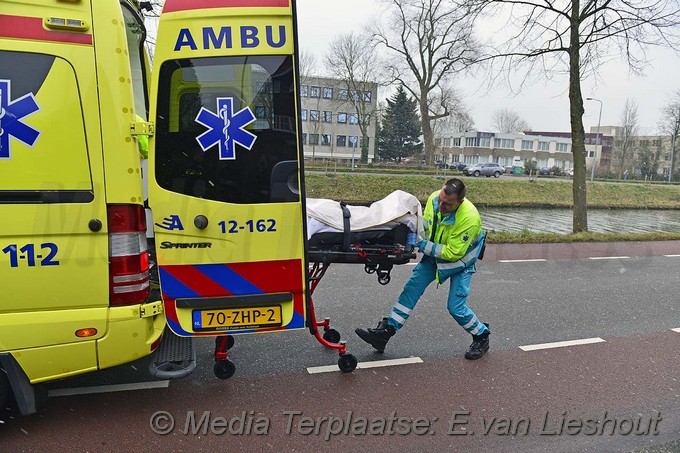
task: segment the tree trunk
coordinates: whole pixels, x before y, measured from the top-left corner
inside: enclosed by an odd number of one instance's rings
[[[420,110],[422,130],[426,163],[429,165],[433,165],[434,147],[434,142],[433,133],[430,121],[429,110],[427,103],[427,96],[421,93],[421,96],[419,104]]]
[[[569,56],[570,63],[569,86],[570,115],[571,123],[572,148],[574,163],[573,194],[573,233],[588,232],[587,219],[586,162],[585,137],[583,122],[584,107],[580,83],[580,41],[579,37],[580,13],[580,0],[573,0],[572,5]]]

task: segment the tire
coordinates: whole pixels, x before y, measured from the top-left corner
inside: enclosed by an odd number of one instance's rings
[[[341,334],[336,330],[331,328],[331,329],[326,330],[323,335],[323,339],[329,342],[330,343],[339,343],[339,342],[341,338]]]
[[[11,386],[7,377],[4,370],[0,368],[0,410],[3,410],[9,401],[12,394]]]
[[[474,177],[479,177],[480,175],[480,171],[475,171],[473,174]]]
[[[358,361],[353,355],[349,354],[344,354],[339,357],[338,363],[338,367],[342,373],[349,373],[353,371],[357,367]]]
[[[495,179],[496,178],[499,178],[501,175],[502,174],[498,171],[497,170],[494,174]]]
[[[222,359],[224,360],[219,360],[215,362],[214,369],[214,373],[217,378],[222,379],[228,379],[234,375],[236,367],[231,361],[227,359]]]

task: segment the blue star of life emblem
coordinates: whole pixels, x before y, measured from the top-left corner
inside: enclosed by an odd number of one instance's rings
[[[10,136],[30,147],[34,146],[40,134],[40,131],[24,123],[22,119],[40,110],[33,93],[27,94],[18,99],[11,101],[10,80],[0,79],[0,159],[9,159],[11,155],[10,150]]]
[[[210,129],[196,138],[196,139],[204,152],[217,144],[219,145],[219,160],[236,160],[235,144],[250,150],[258,137],[243,128],[257,119],[248,106],[235,113],[233,111],[234,97],[217,97],[217,114],[203,107],[202,107],[194,121]]]

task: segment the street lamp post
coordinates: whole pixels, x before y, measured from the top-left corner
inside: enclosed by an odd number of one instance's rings
[[[672,174],[674,157],[674,152],[677,133],[680,126],[680,109],[674,125],[674,129],[672,139],[671,148],[670,165],[668,181],[670,183],[672,178]]]
[[[603,104],[601,100],[594,98],[588,97],[587,100],[596,101],[600,103],[600,107],[598,121],[597,131],[596,142],[591,169],[591,183],[594,179],[595,170],[595,166],[597,153],[597,147],[600,142],[600,130],[601,118],[602,108]],[[600,152],[602,151],[602,147],[600,145]]]
[[[357,146],[358,136],[356,136],[353,141],[352,155],[352,159],[351,163],[352,167],[352,171],[354,171],[355,167],[355,154]]]

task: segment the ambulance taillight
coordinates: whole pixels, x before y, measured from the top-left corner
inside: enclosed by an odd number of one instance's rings
[[[107,205],[109,235],[110,305],[114,306],[135,304],[143,302],[148,298],[150,290],[149,259],[146,236],[146,220],[143,206],[137,205]]]

